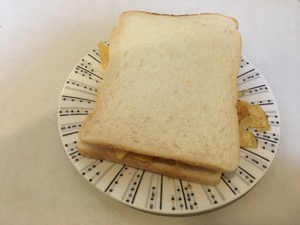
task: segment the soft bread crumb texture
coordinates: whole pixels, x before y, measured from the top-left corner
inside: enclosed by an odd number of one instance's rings
[[[80,132],[80,139],[88,143],[101,144],[141,154],[172,159],[195,165],[219,170],[232,171],[237,167],[239,159],[239,144],[238,121],[236,109],[237,97],[237,87],[236,78],[239,68],[241,57],[241,41],[236,21],[230,18],[215,14],[188,16],[163,16],[136,12],[123,14],[114,29],[110,42],[109,55],[110,59],[105,74],[105,79],[100,88],[98,101],[95,110],[87,120]]]

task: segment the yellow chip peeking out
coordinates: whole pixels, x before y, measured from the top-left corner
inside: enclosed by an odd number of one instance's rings
[[[256,148],[258,147],[258,143],[255,137],[252,132],[248,131],[239,131],[240,145],[240,147],[249,148]]]
[[[255,128],[260,132],[266,131],[270,129],[270,125],[268,124],[268,120],[266,114],[263,110],[259,105],[253,105],[248,102],[239,100],[237,105],[237,109],[239,124],[240,147],[245,147],[257,148],[258,146],[257,140],[251,131],[248,131],[248,128]]]
[[[108,45],[103,42],[99,42],[98,44],[98,48],[100,56],[100,58],[103,69],[106,69],[107,65],[109,61],[109,49]]]

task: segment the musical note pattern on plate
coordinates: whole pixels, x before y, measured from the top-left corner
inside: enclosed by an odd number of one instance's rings
[[[264,175],[270,166],[276,153],[280,137],[280,122],[277,105],[271,90],[263,76],[250,62],[243,58],[237,78],[239,94],[239,98],[261,106],[266,113],[271,127],[269,131],[263,132],[253,129],[254,134],[258,141],[259,145],[258,149],[241,148],[239,165],[235,172],[222,174],[220,183],[216,186],[207,186],[170,178],[165,176],[102,160],[89,159],[81,155],[77,150],[78,133],[84,120],[94,107],[98,88],[103,78],[100,55],[97,49],[92,49],[75,67],[67,79],[61,94],[58,112],[59,133],[66,153],[73,165],[84,178],[102,192],[125,204],[138,209],[161,214],[172,214],[176,215],[198,213],[216,208],[232,202],[250,190]]]

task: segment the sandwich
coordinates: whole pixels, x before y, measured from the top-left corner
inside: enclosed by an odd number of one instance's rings
[[[239,132],[237,110],[238,95],[236,78],[238,73],[241,60],[241,40],[236,19],[217,14],[176,15],[165,15],[134,11],[122,13],[112,32],[109,42],[109,60],[105,69],[103,81],[100,85],[94,110],[87,116],[79,133],[78,150],[85,156],[98,159],[103,159],[161,174],[171,177],[208,185],[216,185],[219,181],[222,172],[233,171],[237,168],[239,161]]]

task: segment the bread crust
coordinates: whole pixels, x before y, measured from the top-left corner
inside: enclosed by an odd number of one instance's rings
[[[134,10],[130,11],[127,11],[122,13],[122,15],[131,14],[131,13],[134,14],[139,13],[152,15],[161,16],[167,16],[178,17],[195,16],[203,15],[210,16],[217,16],[215,15],[232,20],[235,25],[234,28],[237,29],[239,28],[238,23],[238,21],[234,18],[229,16],[225,16],[219,13],[210,13],[188,14],[164,14],[149,12],[145,11]]]

